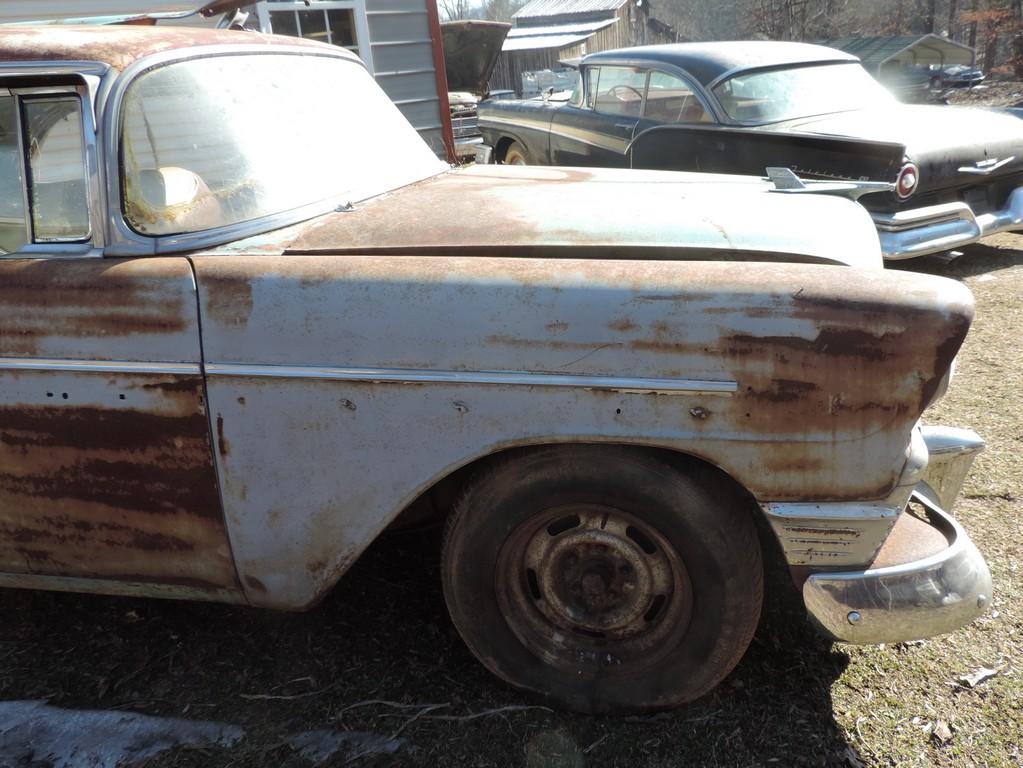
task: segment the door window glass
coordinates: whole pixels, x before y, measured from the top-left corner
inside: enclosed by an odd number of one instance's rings
[[[644,108],[644,117],[650,120],[662,123],[710,122],[711,118],[706,109],[693,92],[691,86],[682,79],[674,75],[656,71],[651,73]]]
[[[597,87],[596,110],[606,114],[640,117],[641,113],[647,74],[645,71],[629,67],[601,67]]]
[[[73,241],[88,238],[90,231],[84,142],[80,100],[74,95],[53,97],[24,98],[23,103],[25,126],[25,145],[30,181],[31,216],[34,240],[38,242]]]
[[[21,169],[21,158],[19,146],[19,122],[17,118],[17,107],[14,97],[9,95],[0,95],[0,255],[17,251],[27,241],[27,231],[24,202],[24,185]]]

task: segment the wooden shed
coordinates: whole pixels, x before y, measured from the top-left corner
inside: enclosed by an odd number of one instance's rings
[[[514,25],[506,39],[491,81],[491,89],[510,89],[522,96],[522,73],[558,69],[561,62],[576,60],[590,53],[638,45],[677,42],[677,37],[671,27],[649,16],[649,0],[531,0],[513,16]]]

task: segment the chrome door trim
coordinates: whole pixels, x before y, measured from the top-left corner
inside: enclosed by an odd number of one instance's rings
[[[209,376],[295,378],[382,383],[422,383],[560,387],[607,390],[632,393],[694,394],[732,395],[738,389],[736,381],[727,381],[551,374],[508,371],[470,371],[275,365],[208,363],[204,369]]]

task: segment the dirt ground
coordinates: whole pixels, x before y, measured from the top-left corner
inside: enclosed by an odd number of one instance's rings
[[[223,723],[245,730],[232,747],[179,746],[145,762],[147,766],[529,766],[752,766],[1023,765],[1023,613],[1020,478],[1023,474],[1023,346],[1023,237],[1001,236],[948,263],[931,257],[904,266],[965,281],[977,298],[977,319],[960,358],[951,393],[929,413],[929,421],[976,428],[990,442],[966,485],[957,513],[987,557],[996,583],[993,609],[974,625],[951,636],[905,645],[859,648],[830,644],[813,635],[792,601],[769,600],[761,628],[741,665],[713,694],[680,710],[643,717],[584,717],[549,710],[537,699],[511,690],[487,673],[466,650],[448,619],[438,580],[438,531],[430,529],[390,535],[371,547],[325,603],[308,614],[292,615],[223,606],[0,590],[0,701],[44,700],[59,708],[141,713]],[[0,713],[0,767],[49,765],[38,752],[7,750]]]
[[[998,79],[990,79],[972,88],[957,88],[946,91],[948,102],[953,105],[972,105],[1006,107],[1015,107],[1023,105],[1023,82],[1018,80]]]

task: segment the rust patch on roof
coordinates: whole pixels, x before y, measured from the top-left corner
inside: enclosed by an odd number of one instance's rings
[[[336,54],[338,48],[303,39],[241,31],[165,26],[84,25],[80,26],[41,25],[37,26],[0,26],[0,58],[7,62],[28,61],[95,61],[109,66],[116,70],[123,70],[136,61],[150,55],[170,50],[197,46],[288,45],[307,47],[313,50],[328,50]]]

